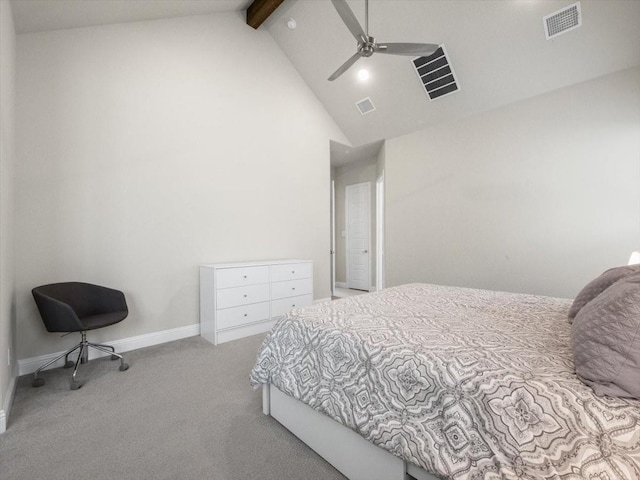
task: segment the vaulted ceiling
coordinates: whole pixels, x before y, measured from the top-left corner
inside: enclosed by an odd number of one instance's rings
[[[452,121],[640,64],[640,1],[614,0],[581,0],[582,27],[546,41],[542,17],[574,2],[559,0],[421,0],[369,0],[369,34],[381,42],[418,42],[444,44],[460,85],[458,92],[434,101],[429,100],[408,57],[375,54],[359,61],[341,77],[333,82],[327,81],[328,76],[355,52],[355,41],[329,1],[305,0],[287,0],[271,16],[264,25],[346,135],[355,146],[395,137],[440,123]],[[354,103],[369,96],[376,107],[375,111],[361,116]],[[347,0],[350,6],[364,28],[364,0]],[[368,82],[358,82],[357,71],[364,67],[371,71]],[[287,28],[286,20],[294,18],[297,25],[294,31]]]
[[[382,42],[417,42],[445,44],[461,90],[451,95],[429,102],[409,57],[377,54],[361,61],[334,82],[326,80],[331,73],[355,52],[355,42],[329,0],[283,0],[257,0],[273,11],[260,28],[268,30],[306,82],[355,147],[406,134],[429,126],[462,118],[640,64],[640,0],[581,0],[582,27],[550,40],[545,39],[542,18],[573,2],[557,0],[369,0],[369,33]],[[252,0],[55,0],[11,0],[18,33],[220,12],[245,10],[252,4]],[[377,109],[365,115],[360,114],[354,103],[369,96]],[[364,27],[364,0],[348,0],[349,5]],[[357,71],[362,68],[369,69],[370,79],[366,82],[357,81]],[[289,18],[295,19],[296,28],[292,30],[286,26]]]

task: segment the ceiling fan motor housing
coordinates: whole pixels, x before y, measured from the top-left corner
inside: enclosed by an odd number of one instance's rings
[[[368,57],[372,56],[375,51],[375,39],[372,37],[366,37],[366,41],[363,35],[363,42],[359,43],[357,49],[358,53],[363,57]]]

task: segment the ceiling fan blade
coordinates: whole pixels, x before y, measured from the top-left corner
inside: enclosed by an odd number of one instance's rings
[[[410,43],[379,43],[374,46],[374,51],[377,53],[413,56],[428,56],[434,53],[439,47],[439,45],[432,44]]]
[[[361,56],[358,52],[351,57],[331,75],[328,79],[329,81],[333,81],[336,79],[352,66],[355,62],[361,58]]]
[[[361,42],[367,38],[365,32],[359,23],[355,15],[345,0],[331,0],[336,10],[343,21],[352,34],[358,42]]]

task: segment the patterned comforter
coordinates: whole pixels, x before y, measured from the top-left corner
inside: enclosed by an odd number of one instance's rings
[[[254,387],[270,382],[283,391],[346,426],[377,445],[433,474],[454,479],[507,478],[512,479],[640,479],[640,401],[597,396],[575,376],[567,317],[570,301],[556,298],[420,284],[411,284],[292,311],[275,326],[262,345],[250,381]]]

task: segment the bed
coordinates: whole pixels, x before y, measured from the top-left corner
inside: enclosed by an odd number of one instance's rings
[[[403,480],[407,473],[418,479],[446,478],[457,479],[501,478],[526,479],[555,478],[640,479],[640,400],[597,396],[574,373],[567,314],[572,301],[558,298],[421,284],[412,284],[290,311],[265,338],[250,378],[253,388],[263,388],[264,409],[351,479]]]

